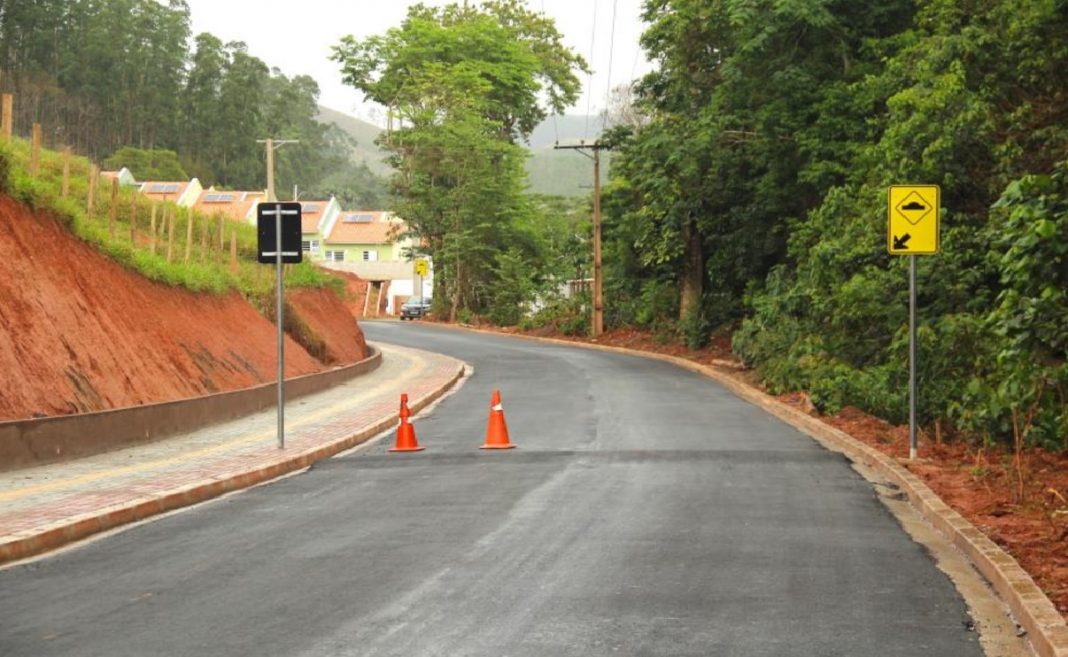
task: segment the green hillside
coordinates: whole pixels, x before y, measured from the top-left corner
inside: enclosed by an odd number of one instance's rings
[[[546,120],[535,129],[530,140],[531,157],[526,164],[529,181],[529,191],[540,194],[564,196],[587,196],[591,193],[592,181],[592,161],[576,151],[558,151],[551,148],[558,135],[561,142],[584,137],[587,123],[584,116],[566,116]],[[366,164],[375,174],[388,175],[391,170],[384,162],[385,153],[375,145],[375,140],[382,130],[375,125],[335,110],[320,106],[317,120],[323,123],[333,123],[358,142],[352,159]],[[602,182],[606,181],[609,157],[603,159]],[[594,133],[599,125],[599,121],[591,119],[588,128]]]
[[[356,146],[353,156],[353,160],[358,163],[364,163],[375,173],[379,175],[388,175],[392,170],[383,160],[386,154],[377,147],[375,140],[382,130],[378,127],[370,123],[329,108],[319,106],[319,113],[316,118],[319,122],[327,124],[333,123],[356,141]]]

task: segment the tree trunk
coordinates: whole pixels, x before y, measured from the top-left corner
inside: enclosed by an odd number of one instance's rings
[[[679,320],[685,319],[692,312],[699,312],[703,290],[704,272],[704,264],[703,241],[695,218],[689,216],[683,226],[682,237],[685,243],[685,250],[680,277],[680,291]]]

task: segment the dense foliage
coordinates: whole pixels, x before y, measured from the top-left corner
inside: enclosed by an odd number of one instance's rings
[[[296,184],[306,188],[317,187],[332,172],[348,166],[350,147],[334,128],[316,122],[318,87],[308,76],[288,77],[248,53],[243,42],[224,43],[211,34],[199,34],[190,45],[190,14],[184,0],[39,0],[31,2],[0,2],[0,89],[16,94],[16,129],[27,135],[32,122],[41,122],[49,146],[69,145],[81,153],[129,168],[140,179],[153,179],[152,171],[140,171],[143,159],[117,157],[125,146],[149,151],[168,150],[177,152],[182,169],[207,184],[256,189],[264,185],[264,152],[256,140],[271,136],[301,141],[278,151],[278,188],[286,191]],[[350,182],[334,180],[328,186],[349,198],[380,198],[383,185],[373,176],[355,175]]]
[[[475,5],[454,3],[437,9],[418,4],[410,8],[401,26],[363,40],[346,37],[334,50],[346,82],[389,109],[393,126],[378,142],[391,155],[394,208],[404,218],[435,263],[435,310],[459,320],[471,313],[485,313],[501,322],[514,323],[542,284],[550,284],[555,262],[546,253],[541,206],[524,193],[526,152],[519,144],[551,110],[559,112],[576,100],[580,88],[575,72],[586,69],[582,59],[563,46],[554,24],[543,15],[528,11],[520,0],[497,0]]]
[[[907,364],[907,259],[888,256],[885,245],[886,187],[892,184],[931,183],[942,186],[943,254],[919,259],[921,421],[928,429],[992,440],[1021,439],[1063,449],[1068,441],[1068,241],[1066,169],[1059,161],[1068,154],[1068,4],[1060,0],[890,0],[878,4],[835,0],[646,0],[643,43],[658,68],[638,83],[639,106],[651,117],[647,125],[611,135],[619,148],[607,197],[608,321],[651,324],[670,320],[691,344],[702,344],[713,325],[741,321],[734,347],[747,363],[760,367],[772,390],[808,389],[818,407],[832,411],[849,403],[898,421],[905,417]]]

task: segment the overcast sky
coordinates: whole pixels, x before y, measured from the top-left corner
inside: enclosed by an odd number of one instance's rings
[[[338,64],[329,60],[330,50],[344,35],[351,34],[359,38],[382,33],[400,23],[413,0],[188,0],[191,9],[193,33],[210,32],[224,41],[244,41],[252,54],[289,76],[306,73],[316,79],[321,89],[320,104],[365,119],[372,117],[371,108],[357,91],[341,83]],[[592,81],[583,75],[584,96],[567,114],[585,114],[588,106],[594,115],[604,107],[609,78],[613,85],[629,81],[650,69],[637,43],[643,28],[640,18],[642,0],[527,0],[528,6],[554,18],[566,44],[587,58],[594,70]],[[424,0],[426,5],[448,5],[448,0]],[[614,49],[613,42],[613,5],[615,9]],[[611,79],[608,75],[610,52],[611,56]]]

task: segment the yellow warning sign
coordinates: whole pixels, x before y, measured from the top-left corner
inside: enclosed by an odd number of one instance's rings
[[[909,186],[891,186],[888,191],[888,252],[893,255],[924,255],[937,254],[940,250],[940,187],[933,185],[913,185]]]
[[[414,261],[414,273],[419,276],[423,277],[427,276],[429,269],[429,262],[425,259],[418,259]]]

